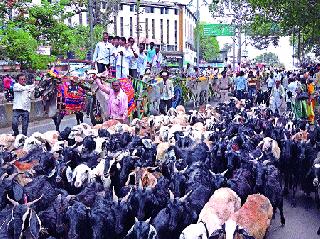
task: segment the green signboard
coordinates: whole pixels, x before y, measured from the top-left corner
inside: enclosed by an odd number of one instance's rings
[[[235,36],[235,31],[234,26],[227,24],[205,24],[204,27],[204,36]]]

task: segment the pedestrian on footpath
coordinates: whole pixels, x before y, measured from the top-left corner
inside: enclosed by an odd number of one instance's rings
[[[31,98],[33,98],[34,92],[34,85],[26,85],[26,76],[23,74],[19,74],[17,77],[17,81],[13,86],[13,92],[14,96],[13,103],[12,126],[13,132],[16,137],[19,133],[19,128],[18,130],[19,122],[20,117],[22,120],[22,134],[26,136],[27,136],[28,127],[29,121],[29,115],[31,107]]]
[[[111,88],[107,87],[107,86],[102,84],[100,78],[96,78],[96,82],[100,90],[104,92],[109,96],[108,107],[108,116],[112,119],[118,120],[122,123],[128,123],[128,98],[126,94],[121,88],[120,81],[116,80],[111,83]]]

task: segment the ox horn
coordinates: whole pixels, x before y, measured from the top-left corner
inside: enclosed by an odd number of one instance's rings
[[[32,205],[40,200],[41,200],[44,195],[42,194],[39,198],[27,203],[26,204],[27,207],[33,206]]]
[[[118,203],[118,198],[116,194],[115,193],[114,186],[113,188],[113,201],[114,203]]]
[[[192,192],[192,190],[190,191],[183,197],[179,199],[180,202],[184,202],[187,198]]]
[[[14,207],[19,205],[19,203],[9,197],[8,193],[7,195],[7,199],[12,203]]]
[[[170,189],[169,191],[169,196],[170,200],[174,200],[174,195]]]

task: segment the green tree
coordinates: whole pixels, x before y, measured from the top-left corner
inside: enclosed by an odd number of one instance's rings
[[[44,56],[37,54],[36,50],[38,46],[37,42],[30,33],[22,29],[19,29],[12,25],[8,25],[6,31],[4,31],[0,41],[0,45],[2,45],[4,50],[3,53],[4,60],[5,59],[20,63],[22,69],[26,69],[30,68],[35,69],[45,69],[48,63],[53,61],[55,59],[52,57]]]
[[[85,59],[88,52],[91,46],[90,42],[88,40],[90,37],[90,30],[88,26],[77,26],[73,28],[73,32],[75,39],[75,43],[72,47],[72,52],[73,50],[75,52],[75,56],[79,59]],[[102,35],[105,30],[104,27],[100,25],[96,25],[94,28],[94,38],[93,36],[94,45],[101,40]]]
[[[276,67],[281,65],[280,61],[278,57],[275,53],[267,52],[269,53],[264,53],[260,55],[255,58],[257,64],[258,63],[263,63],[269,66],[273,66]]]
[[[204,36],[204,24],[206,23],[201,23],[196,27],[195,32],[195,37],[193,38],[197,39],[197,35],[199,31],[200,33],[200,59],[203,59],[207,61],[210,60],[212,60],[218,56],[219,52],[219,44],[215,36]]]

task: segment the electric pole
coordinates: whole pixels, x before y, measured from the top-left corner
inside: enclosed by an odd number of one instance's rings
[[[136,22],[137,26],[136,25],[137,32],[137,46],[139,47],[140,29],[140,22],[139,18],[140,10],[140,0],[137,0],[136,8],[137,14],[137,24]]]
[[[199,26],[200,28],[199,24],[200,26],[200,17],[199,4],[199,0],[197,0],[197,24],[198,28],[197,37],[197,66],[199,69],[200,55],[200,31]]]
[[[90,31],[90,60],[94,59],[93,58],[93,7],[92,0],[88,0],[88,15]]]

